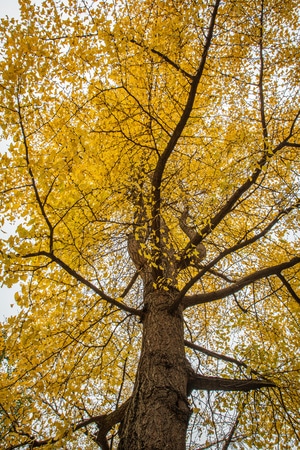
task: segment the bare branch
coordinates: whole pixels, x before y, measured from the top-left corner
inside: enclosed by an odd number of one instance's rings
[[[184,345],[194,350],[199,351],[202,353],[217,359],[233,363],[239,366],[240,367],[248,368],[247,364],[232,357],[231,357],[214,352],[196,344],[186,340],[184,340]]]
[[[241,412],[239,412],[236,418],[228,435],[225,440],[224,444],[222,448],[222,450],[226,450],[228,449],[233,437],[236,430],[238,426],[241,414]]]
[[[277,387],[273,382],[264,380],[249,379],[244,380],[240,379],[228,379],[216,377],[203,376],[201,375],[195,374],[189,378],[188,389],[190,393],[193,390],[218,391],[228,391],[232,392],[234,391],[247,392],[265,387]]]

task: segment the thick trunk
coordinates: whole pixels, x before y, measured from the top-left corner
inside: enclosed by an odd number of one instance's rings
[[[133,393],[130,404],[120,428],[120,439],[119,450],[185,450],[186,434],[190,412],[187,399],[187,387],[188,373],[184,350],[183,319],[181,312],[170,314],[167,310],[174,298],[171,292],[154,291],[145,298],[145,311],[142,350]]]

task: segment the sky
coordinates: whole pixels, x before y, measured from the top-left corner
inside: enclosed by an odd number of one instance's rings
[[[19,11],[18,0],[0,0],[0,17],[4,17],[6,16],[18,18],[19,16]],[[33,3],[40,4],[42,0],[33,0]]]
[[[0,320],[1,322],[4,318],[14,314],[18,311],[14,301],[14,293],[18,290],[18,286],[14,286],[13,288],[0,287]],[[14,17],[18,18],[19,14],[18,0],[0,0],[0,17],[5,17],[6,15],[10,17]],[[4,152],[7,147],[7,143],[3,141],[0,141],[0,152]]]
[[[14,294],[18,289],[18,285],[11,288],[3,287],[2,288],[0,283],[0,323],[4,318],[17,313],[18,309],[14,301]],[[19,9],[18,0],[0,0],[0,18],[7,16],[12,17],[19,18]],[[8,143],[0,139],[0,153],[5,152],[8,146]],[[40,4],[42,0],[33,0],[34,3]],[[0,229],[0,237],[4,237],[3,236]]]
[[[4,17],[7,15],[10,17],[15,17],[17,18],[19,14],[18,0],[0,0],[0,17]]]
[[[14,301],[14,293],[18,290],[18,286],[14,286],[13,288],[1,287],[0,285],[0,320],[1,322],[4,318],[14,314],[18,311]],[[0,0],[0,17],[5,17],[6,15],[10,17],[14,17],[18,18],[19,14],[18,0]],[[7,147],[7,143],[3,141],[0,141],[0,152],[4,152]]]
[[[0,286],[0,321],[7,317],[16,313],[18,309],[14,301],[14,294],[18,289],[18,285],[11,288],[3,287]],[[0,0],[0,17],[4,17],[6,16],[18,18],[19,16],[19,11],[18,0]],[[4,152],[7,147],[7,143],[3,141],[0,141],[0,152]]]

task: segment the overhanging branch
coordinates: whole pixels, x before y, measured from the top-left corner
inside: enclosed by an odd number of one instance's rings
[[[115,306],[122,310],[134,315],[140,316],[143,314],[140,310],[130,307],[125,304],[118,301],[104,293],[104,292],[73,269],[63,261],[59,257],[55,256],[53,252],[40,251],[40,252],[28,254],[23,256],[23,258],[28,258],[42,256],[46,257],[66,271],[70,275],[75,279],[81,283],[86,286],[101,297],[102,299]]]
[[[43,440],[37,440],[33,438],[29,438],[24,442],[20,444],[14,445],[6,448],[5,450],[14,450],[28,445],[30,449],[36,448],[40,448],[46,446],[57,443],[66,436],[72,431],[74,432],[86,427],[91,424],[96,424],[99,430],[95,441],[101,446],[102,450],[108,450],[108,446],[106,438],[107,433],[118,423],[122,420],[130,401],[130,397],[128,400],[124,402],[121,406],[114,411],[108,414],[103,415],[95,416],[72,425],[70,428],[66,429],[64,433],[59,435],[59,437],[45,439]]]
[[[293,257],[290,261],[266,268],[260,270],[242,278],[231,285],[225,288],[215,291],[207,293],[193,295],[184,297],[183,302],[184,308],[190,307],[199,304],[208,303],[217,300],[222,299],[234,294],[242,289],[246,286],[251,284],[254,282],[267,277],[280,274],[284,270],[290,268],[300,263],[300,257]]]
[[[188,391],[190,392],[194,390],[217,391],[227,391],[232,392],[236,391],[243,392],[248,392],[251,390],[256,390],[265,387],[276,387],[275,383],[270,381],[253,379],[244,380],[240,379],[228,379],[216,377],[203,376],[201,375],[195,374],[190,377],[188,384]]]

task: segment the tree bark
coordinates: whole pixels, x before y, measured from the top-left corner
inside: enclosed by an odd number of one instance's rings
[[[142,348],[133,394],[120,427],[120,437],[119,450],[184,450],[186,446],[186,435],[190,412],[187,399],[188,367],[185,356],[184,345],[183,318],[181,309],[172,314],[168,311],[177,293],[171,291],[155,291],[148,294],[145,299],[145,309]]]

